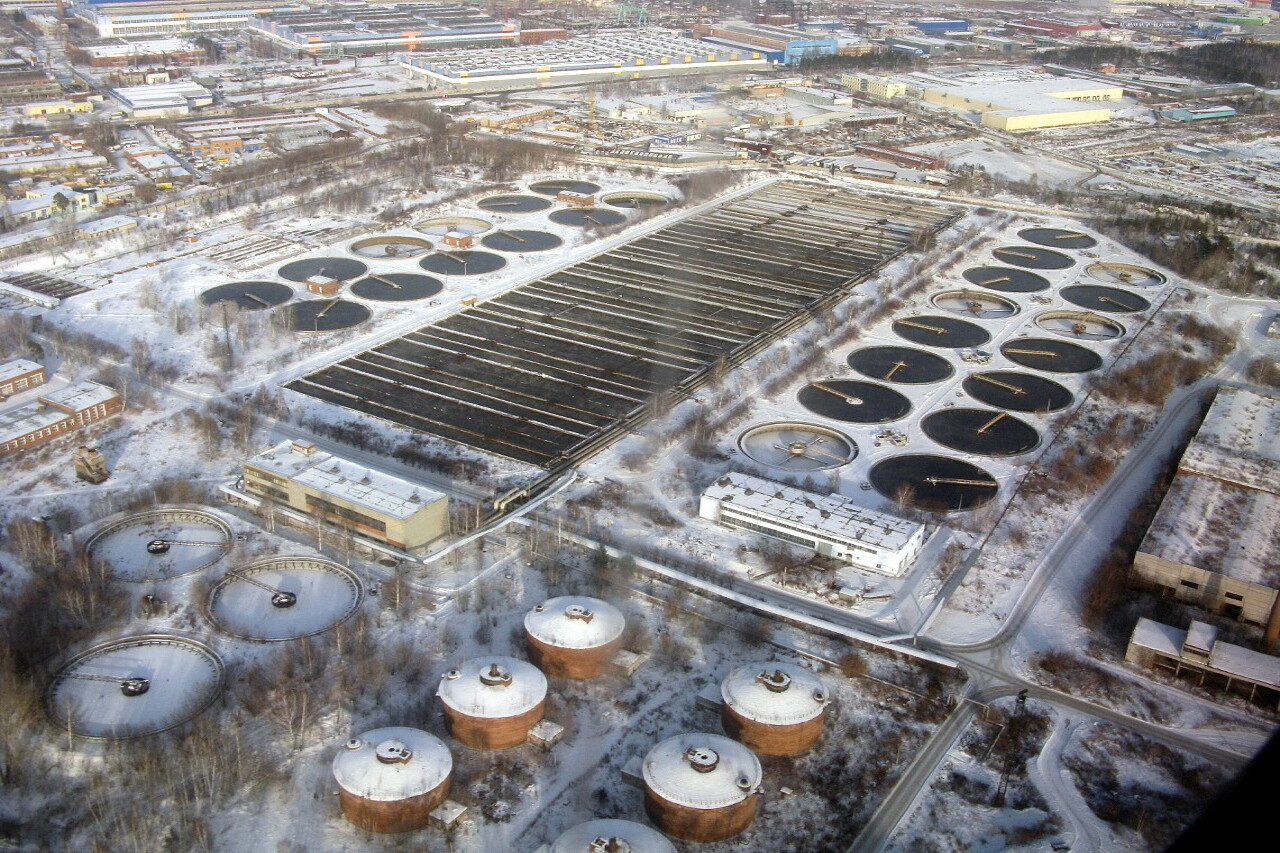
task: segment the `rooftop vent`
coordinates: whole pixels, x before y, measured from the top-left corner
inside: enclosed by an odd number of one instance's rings
[[[392,739],[379,743],[374,750],[379,762],[386,764],[401,764],[406,763],[412,758],[413,752],[405,743],[399,740]]]
[[[719,756],[714,750],[706,747],[691,747],[686,750],[684,756],[694,770],[701,773],[708,773],[715,769],[718,764]]]
[[[571,619],[583,621],[588,623],[592,621],[594,615],[592,611],[580,605],[571,605],[565,608],[565,615]]]
[[[779,693],[786,691],[792,685],[792,680],[790,676],[779,668],[771,672],[766,671],[757,675],[755,680],[766,687],[770,692]]]
[[[487,671],[480,674],[481,682],[488,686],[507,686],[511,684],[512,678],[511,673],[505,668],[496,662],[493,662]]]

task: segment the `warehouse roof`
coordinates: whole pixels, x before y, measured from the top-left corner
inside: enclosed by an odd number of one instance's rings
[[[445,498],[444,494],[417,483],[366,467],[307,445],[285,440],[274,447],[248,460],[246,465],[283,476],[305,485],[395,518],[408,518],[435,501]]]
[[[920,527],[919,523],[863,507],[840,495],[818,495],[761,478],[739,473],[728,473],[708,487],[703,494],[722,503],[793,523],[834,537],[849,538],[890,551],[897,551],[907,547]]]

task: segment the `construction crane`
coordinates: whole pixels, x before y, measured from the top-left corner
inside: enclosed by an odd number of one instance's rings
[[[620,25],[631,25],[642,27],[648,24],[649,14],[646,8],[642,6],[629,4],[617,4],[615,22]]]

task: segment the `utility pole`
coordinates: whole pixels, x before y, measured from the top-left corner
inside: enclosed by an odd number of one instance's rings
[[[1005,801],[1009,779],[1017,753],[1011,745],[1006,755],[997,789],[993,801],[994,806],[1002,806]],[[1011,727],[1024,715],[1027,697],[1027,689],[1023,689],[1018,693],[1013,716],[1007,726]]]

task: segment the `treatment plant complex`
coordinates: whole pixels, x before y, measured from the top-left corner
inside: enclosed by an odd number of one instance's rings
[[[1278,16],[1262,1],[1226,11],[1178,6],[952,5],[929,18],[897,0],[863,11],[832,3],[456,5],[432,1],[240,4],[233,0],[15,0],[0,19],[0,523],[0,843],[21,850],[249,851],[448,850],[464,853],[1011,850],[1144,851],[1230,835],[1200,813],[1264,745],[1280,719],[1280,586],[1274,530],[1280,518],[1280,160]]]

